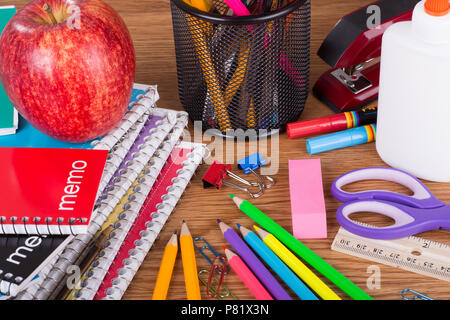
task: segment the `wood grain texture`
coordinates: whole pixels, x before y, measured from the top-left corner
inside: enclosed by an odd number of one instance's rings
[[[449,283],[356,258],[332,251],[330,247],[338,228],[335,213],[339,204],[330,194],[331,183],[339,176],[351,170],[374,166],[385,166],[378,156],[374,143],[321,154],[317,157],[321,159],[328,220],[328,239],[302,241],[308,246],[375,299],[401,299],[400,292],[405,288],[410,288],[438,299],[450,299]],[[161,234],[125,294],[124,299],[147,299],[151,298],[164,248],[174,230],[179,230],[183,219],[187,221],[193,237],[202,236],[214,247],[222,253],[221,247],[225,242],[216,222],[217,217],[233,227],[238,223],[251,228],[253,222],[239,211],[228,197],[228,193],[235,190],[225,187],[221,190],[204,190],[200,179],[208,166],[202,165]],[[106,0],[123,18],[128,26],[135,44],[137,59],[136,83],[157,84],[161,98],[157,105],[163,107],[181,110],[177,92],[177,78],[170,7],[168,0],[142,0],[138,1]],[[291,232],[291,220],[287,160],[309,158],[306,151],[304,139],[288,140],[286,134],[281,134],[280,141],[279,173],[274,176],[278,184],[253,203],[281,225]],[[372,1],[368,0],[344,0],[336,1],[314,0],[312,4],[311,61],[311,84],[315,83],[319,76],[329,68],[316,54],[321,43],[340,17]],[[178,255],[167,299],[186,299],[184,284],[181,255]],[[310,94],[301,120],[332,114],[330,110]],[[234,273],[226,277],[225,283],[239,299],[252,299],[252,295]],[[381,269],[381,288],[377,290],[370,290],[365,286],[369,275],[366,269],[371,265],[378,265]],[[438,199],[450,203],[450,184],[427,183],[428,186]],[[449,232],[435,231],[420,235],[431,240],[450,243]],[[15,4],[19,9],[27,1],[1,0],[0,5]],[[201,269],[209,267],[201,256],[197,254],[197,264]],[[349,298],[328,281],[324,279],[344,299]],[[374,182],[364,186],[371,188],[382,186]],[[240,196],[245,197],[241,192],[235,193]],[[203,286],[202,295],[206,298]]]

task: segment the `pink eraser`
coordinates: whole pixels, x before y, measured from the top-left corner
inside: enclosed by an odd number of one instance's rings
[[[323,188],[322,178],[321,163],[320,159],[308,159],[306,160],[289,160],[289,178],[293,233],[294,237],[301,239],[327,238],[327,230],[326,211]]]

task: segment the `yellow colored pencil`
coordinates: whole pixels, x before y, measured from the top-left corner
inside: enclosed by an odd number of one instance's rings
[[[207,28],[207,24],[203,23],[194,16],[186,15],[186,19],[190,30],[198,58],[214,107],[216,118],[222,133],[226,133],[227,130],[232,129],[231,123],[228,112],[227,107],[215,69],[214,65],[207,46],[205,36],[203,33]]]
[[[196,262],[194,249],[193,240],[187,225],[183,219],[180,236],[180,243],[182,258],[186,290],[187,296],[187,300],[201,300],[201,295]]]
[[[256,226],[253,226],[265,244],[287,265],[314,291],[324,300],[341,300],[341,298],[335,293],[323,282],[305,265],[286,247],[274,236],[266,231]]]
[[[250,100],[250,105],[248,111],[246,120],[247,122],[247,126],[249,129],[256,128],[255,108],[254,105],[254,99],[252,96]]]
[[[152,300],[166,300],[167,294],[169,287],[177,255],[178,249],[177,236],[176,231],[170,239],[167,244],[165,248],[159,271],[155,287],[152,298]]]
[[[213,6],[211,1],[209,0],[187,0],[186,2],[190,3],[191,6],[197,9],[202,11],[209,12],[211,11]]]
[[[248,41],[244,39],[241,44],[239,54],[239,59],[238,66],[235,72],[230,80],[226,90],[224,94],[224,100],[226,105],[230,104],[234,96],[241,86],[246,74],[247,65],[249,60],[250,48],[248,44]]]

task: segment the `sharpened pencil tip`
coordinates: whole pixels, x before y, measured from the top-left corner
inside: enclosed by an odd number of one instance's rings
[[[219,219],[217,219],[217,223],[221,224],[219,223],[223,222]]]
[[[236,196],[230,193],[229,194],[229,195],[232,199],[236,197]]]
[[[260,229],[258,226],[254,225],[253,228],[258,232]]]
[[[222,246],[223,250],[226,251],[227,249],[227,247],[226,246]]]
[[[237,225],[238,229],[242,228],[241,227],[241,226],[238,222]]]

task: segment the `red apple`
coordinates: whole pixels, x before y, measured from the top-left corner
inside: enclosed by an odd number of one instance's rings
[[[4,30],[0,39],[0,79],[8,96],[21,115],[37,129],[54,138],[69,142],[85,142],[104,135],[116,125],[124,116],[131,96],[135,73],[135,53],[131,37],[123,20],[110,6],[99,0],[35,0],[17,12]]]

